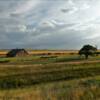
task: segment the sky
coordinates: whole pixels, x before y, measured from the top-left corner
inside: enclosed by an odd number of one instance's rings
[[[100,0],[0,0],[0,49],[19,48],[23,48],[42,49],[80,49],[83,45],[88,44],[90,44],[96,46],[100,49]]]

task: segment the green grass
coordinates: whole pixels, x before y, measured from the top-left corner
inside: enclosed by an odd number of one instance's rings
[[[84,61],[85,60],[84,56],[80,57],[79,55],[72,55],[58,56],[52,56],[48,55],[46,56],[36,56],[22,57],[14,57],[10,58],[2,57],[0,59],[0,63],[16,64],[44,64],[62,62],[69,62],[72,61],[70,62],[74,61],[72,62],[79,61]],[[92,60],[90,61],[95,60],[100,60],[100,56],[95,56],[97,57],[89,57],[88,61],[89,60]]]
[[[84,56],[74,55],[60,56],[54,57],[53,59],[53,56],[51,56],[47,55],[49,56],[44,57],[46,56],[35,56],[23,57],[19,57],[9,58],[3,57],[5,58],[0,58],[0,61],[5,60],[9,60],[11,62],[18,63],[23,62],[21,63],[26,62],[30,61],[28,62],[35,62],[33,63],[38,62],[42,63],[47,61],[48,63],[51,62],[49,63],[54,62],[63,62],[76,61],[80,61],[85,60]],[[100,56],[97,56],[93,57],[89,57],[88,61],[89,60],[100,60]]]

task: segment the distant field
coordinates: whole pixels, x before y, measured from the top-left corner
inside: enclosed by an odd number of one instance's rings
[[[74,54],[75,52],[75,54],[79,52],[76,50],[37,50],[35,51],[33,50],[28,52],[31,54],[49,54],[47,53],[54,54],[59,54],[57,55],[62,54],[72,54],[70,53]]]
[[[57,56],[62,55],[74,55],[78,54],[78,50],[27,50],[27,52],[31,55],[59,55]],[[0,50],[0,56],[3,57],[1,56],[5,57],[6,55],[10,50]],[[100,52],[100,50],[97,51]]]
[[[27,50],[30,55],[46,55],[44,54],[51,55],[62,55],[71,54],[75,54],[79,52],[76,50]],[[0,56],[6,56],[6,54],[11,50],[0,50]]]

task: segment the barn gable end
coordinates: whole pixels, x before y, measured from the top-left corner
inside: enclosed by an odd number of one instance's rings
[[[24,49],[12,49],[12,50],[8,52],[6,56],[9,57],[17,57],[20,56],[18,57],[23,56],[28,56],[29,55],[27,51]]]

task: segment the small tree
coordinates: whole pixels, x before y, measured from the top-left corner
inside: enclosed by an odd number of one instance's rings
[[[90,45],[84,45],[79,51],[79,55],[84,55],[87,60],[88,58],[89,54],[91,56],[96,54],[97,48]]]

